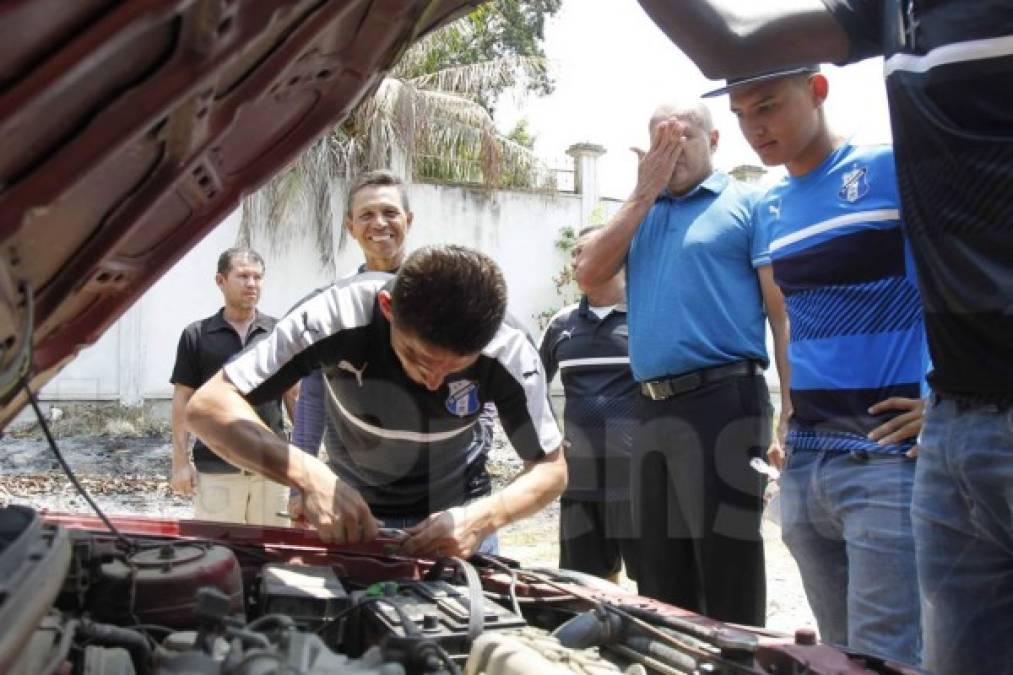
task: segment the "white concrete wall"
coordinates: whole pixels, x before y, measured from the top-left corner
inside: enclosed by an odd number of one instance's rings
[[[218,255],[237,241],[240,217],[238,211],[233,213],[150,289],[95,345],[87,349],[41,392],[44,400],[117,400],[130,404],[144,400],[171,397],[170,377],[180,333],[186,325],[219,309],[222,300],[213,280]],[[582,227],[580,195],[495,191],[455,186],[412,184],[409,195],[415,218],[408,240],[410,249],[433,243],[459,243],[487,252],[502,266],[508,284],[511,313],[537,337],[537,314],[562,305],[552,280],[565,263],[565,256],[555,245],[561,227]],[[279,317],[307,292],[355,269],[362,261],[361,251],[350,237],[331,268],[322,266],[313,235],[298,223],[300,215],[295,213],[285,225],[289,236],[268,239],[254,232],[253,245],[266,259],[266,276],[260,309]],[[614,201],[605,201],[606,216],[613,214],[620,204]],[[335,194],[343,194],[343,185],[337,184]]]
[[[162,278],[93,346],[85,350],[41,391],[43,400],[116,401],[133,405],[144,399],[170,398],[172,389],[169,383],[180,333],[188,323],[211,314],[221,306],[221,297],[213,281],[219,253],[236,243],[241,218],[238,210],[226,219]],[[460,243],[487,252],[502,266],[508,284],[511,313],[526,325],[535,338],[540,334],[536,317],[545,310],[557,308],[562,304],[552,279],[567,261],[555,244],[563,227],[581,228],[581,195],[494,191],[456,186],[417,184],[410,187],[410,203],[416,218],[408,239],[409,249],[435,243]],[[288,235],[269,239],[255,233],[252,244],[265,258],[267,271],[260,309],[278,317],[313,289],[355,270],[364,258],[350,236],[331,267],[322,266],[313,234],[299,224],[300,214],[293,214],[285,225]],[[622,203],[604,199],[604,218],[611,216]],[[767,370],[768,383],[777,391],[776,371]],[[343,194],[343,185],[335,185],[335,195]],[[768,352],[774,355],[768,330]]]
[[[408,237],[408,250],[439,243],[457,243],[476,248],[490,255],[501,265],[508,284],[511,313],[534,332],[538,331],[536,317],[540,312],[560,304],[552,278],[563,266],[566,257],[555,246],[561,227],[582,227],[580,195],[500,191],[490,191],[474,188],[428,184],[413,184],[408,194],[415,221]],[[254,232],[253,246],[267,259],[268,267],[262,306],[269,312],[280,303],[286,308],[309,290],[330,281],[333,272],[320,266],[316,245],[308,234],[274,244]],[[335,270],[339,276],[354,271],[363,261],[362,253],[350,237],[345,247],[336,257]],[[621,204],[611,200],[603,202],[608,216]],[[336,234],[341,223],[335,223]],[[344,190],[339,183],[335,190]]]

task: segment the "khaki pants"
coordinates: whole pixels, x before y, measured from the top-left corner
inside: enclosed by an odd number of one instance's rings
[[[244,473],[211,474],[198,472],[195,500],[195,519],[254,525],[265,525],[286,527],[290,525],[289,519],[276,515],[287,511],[289,488],[254,474]]]

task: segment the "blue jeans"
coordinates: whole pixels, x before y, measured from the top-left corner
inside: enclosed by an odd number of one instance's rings
[[[405,529],[413,526],[424,520],[424,517],[414,518],[403,518],[389,517],[381,519],[385,528],[401,529]],[[493,555],[498,555],[499,551],[498,534],[494,532],[483,540],[478,548],[477,553]]]
[[[1013,405],[962,405],[948,399],[932,401],[920,441],[920,453],[912,511],[923,602],[926,668],[941,675],[977,673],[1013,673]]]
[[[844,452],[793,451],[781,477],[782,537],[799,566],[807,598],[815,616],[824,642],[844,646],[853,650],[913,665],[919,664],[921,647],[918,588],[910,509],[916,462],[902,456],[870,455],[867,460]]]

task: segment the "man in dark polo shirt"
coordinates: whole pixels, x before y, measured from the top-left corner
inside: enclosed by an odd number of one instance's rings
[[[287,491],[283,486],[251,473],[239,470],[208,449],[199,438],[194,443],[192,461],[189,456],[190,434],[184,423],[185,407],[195,391],[245,346],[264,338],[274,327],[277,320],[255,309],[260,297],[264,266],[261,256],[247,248],[230,248],[219,257],[215,281],[223,296],[224,306],[213,315],[188,325],[180,339],[171,381],[174,386],[172,406],[172,489],[181,494],[195,494],[195,517],[199,519],[262,525],[287,525],[287,518],[277,515],[285,509]],[[267,426],[279,436],[283,435],[283,417],[279,398],[257,405],[257,413]],[[297,387],[284,395],[291,416]]]
[[[912,513],[922,604],[925,669],[945,675],[973,672],[1013,673],[1013,489],[1013,267],[1013,15],[1013,1],[997,0],[799,0],[745,4],[728,0],[639,0],[662,29],[712,78],[736,78],[816,62],[846,63],[883,55],[904,226],[915,262],[933,368],[928,381],[934,391],[919,440]]]
[[[559,371],[565,394],[564,423],[568,484],[560,505],[560,568],[580,571],[616,581],[623,564],[630,578],[635,577],[636,546],[629,505],[630,490],[629,467],[633,428],[633,408],[638,386],[630,371],[624,281],[621,271],[599,287],[581,286],[583,294],[579,303],[563,308],[550,321],[541,340],[540,352],[549,382]],[[577,261],[588,237],[601,226],[593,226],[580,231],[571,256]]]
[[[396,276],[380,273],[358,275],[329,286],[294,307],[269,335],[230,362],[197,392],[187,408],[187,422],[215,451],[230,461],[301,490],[306,517],[325,540],[341,543],[375,539],[380,518],[412,516],[423,519],[409,530],[403,549],[409,554],[472,555],[486,538],[505,525],[534,513],[558,497],[567,483],[561,436],[549,407],[544,372],[536,349],[523,330],[506,317],[506,284],[495,262],[479,252],[455,245],[422,248],[407,258]],[[272,434],[250,406],[275,398],[316,367],[322,370],[327,412],[344,442],[343,453],[331,458],[340,468],[336,475],[322,461]],[[507,435],[525,466],[505,489],[462,506],[470,467],[478,459],[465,456],[476,423],[484,403],[495,402]]]

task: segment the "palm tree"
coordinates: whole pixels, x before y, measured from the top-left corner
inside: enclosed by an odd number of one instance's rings
[[[485,100],[489,91],[502,91],[523,81],[546,77],[545,58],[511,55],[460,65],[434,66],[470,29],[467,21],[459,21],[435,31],[411,46],[374,93],[355,110],[346,121],[317,141],[282,173],[244,201],[240,239],[248,243],[253,230],[262,231],[276,241],[286,214],[299,206],[311,215],[305,223],[313,229],[324,266],[332,263],[333,181],[339,178],[347,180],[361,171],[390,167],[413,179],[479,184],[490,188],[499,187],[552,188],[550,174],[530,148],[498,132]],[[347,235],[342,227],[337,248],[343,248]]]

